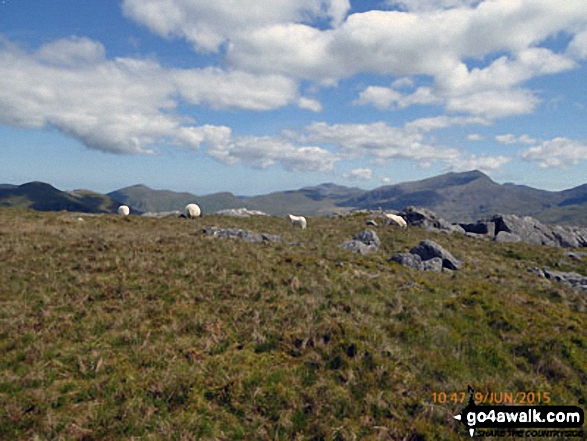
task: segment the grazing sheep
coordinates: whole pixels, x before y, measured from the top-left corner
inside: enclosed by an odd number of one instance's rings
[[[307,223],[305,217],[301,216],[296,216],[289,214],[288,213],[288,217],[292,225],[293,228],[297,225],[299,225],[302,229],[306,229]]]
[[[201,210],[199,206],[195,204],[191,203],[192,204],[188,204],[185,208],[187,218],[195,218],[201,216]]]
[[[128,206],[124,205],[121,205],[118,209],[118,214],[123,216],[127,216],[130,214],[130,210]]]
[[[398,215],[385,213],[385,216],[387,220],[387,225],[392,224],[396,225],[402,228],[406,228],[407,224],[404,218]]]

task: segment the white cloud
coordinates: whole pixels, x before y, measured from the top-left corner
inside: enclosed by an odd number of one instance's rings
[[[467,141],[472,141],[472,142],[484,140],[485,139],[484,136],[483,136],[479,134],[469,134],[467,137]]]
[[[349,0],[281,0],[277,3],[273,0],[259,0],[249,1],[245,4],[235,0],[123,0],[123,10],[125,15],[145,25],[157,34],[166,37],[181,37],[192,43],[197,51],[216,52],[222,43],[241,34],[249,32],[253,29],[282,23],[309,22],[322,18],[329,19],[333,26],[338,25],[345,17],[350,7]]]
[[[369,86],[359,94],[359,99],[352,103],[362,105],[371,104],[380,109],[387,109],[400,102],[403,96],[401,93],[392,88],[377,86]]]
[[[587,59],[587,30],[577,34],[573,39],[569,45],[569,49],[568,51],[569,55],[582,59]]]
[[[322,86],[361,73],[392,75],[400,78],[389,87],[369,86],[360,92],[355,104],[371,104],[379,108],[403,108],[413,105],[443,105],[449,112],[471,114],[493,119],[532,113],[541,101],[535,92],[523,86],[538,75],[553,75],[579,66],[573,58],[585,58],[587,51],[587,2],[576,1],[556,2],[549,0],[388,0],[388,6],[399,6],[402,10],[373,10],[347,15],[351,6],[348,0],[281,0],[277,8],[273,0],[250,0],[244,9],[234,0],[124,0],[123,9],[127,16],[145,25],[158,35],[185,38],[199,51],[222,51],[226,61],[235,70],[296,80],[311,80]],[[539,46],[545,40],[562,32],[575,36],[567,51],[559,53]],[[490,61],[486,67],[470,68],[466,64],[473,58]],[[297,105],[317,112],[318,104],[302,98]],[[433,80],[431,85],[415,84],[415,76],[425,76]],[[331,28],[319,28],[317,20],[330,20]],[[505,54],[494,60],[490,59],[499,52]]]
[[[461,156],[456,149],[449,149],[426,144],[423,135],[419,132],[390,126],[382,122],[367,124],[336,124],[332,125],[321,122],[309,125],[305,130],[306,134],[304,141],[319,144],[327,144],[337,146],[337,152],[345,159],[351,159],[363,157],[372,157],[382,161],[404,159],[427,164],[431,161],[447,161]]]
[[[203,69],[197,69],[175,70],[171,71],[171,79],[177,86],[179,92],[185,100],[193,104],[206,104],[213,108],[219,109],[228,108],[238,108],[252,110],[268,110],[282,107],[297,99],[297,84],[292,80],[282,76],[274,75],[254,75],[249,73],[236,71],[227,72],[217,68],[208,67]]]
[[[478,170],[487,172],[496,170],[512,160],[512,157],[502,156],[496,156],[480,155],[478,156],[473,154],[468,157],[459,158],[451,162],[448,169],[457,171]]]
[[[515,90],[506,90],[484,91],[456,97],[449,99],[447,103],[447,110],[454,112],[465,112],[474,115],[482,116],[490,119],[532,113],[540,101],[531,91],[520,89]]]
[[[48,43],[33,53],[26,52],[5,40],[0,41],[0,123],[18,127],[39,129],[51,126],[80,141],[87,147],[113,153],[150,153],[154,144],[184,144],[196,149],[203,138],[192,120],[174,112],[180,97],[190,103],[207,105],[213,108],[235,108],[253,110],[265,110],[277,108],[298,101],[297,85],[293,80],[275,75],[257,75],[235,71],[224,71],[216,68],[194,69],[167,69],[152,61],[128,58],[106,59],[104,48],[101,44],[85,38],[69,38]]]
[[[318,112],[322,111],[323,108],[321,103],[317,100],[312,98],[304,97],[300,97],[297,104],[300,108],[310,110],[314,112]]]
[[[453,126],[480,125],[491,125],[490,121],[482,117],[449,116],[443,115],[442,116],[423,118],[414,120],[405,124],[405,129],[414,130],[425,132],[452,127]]]
[[[483,69],[477,68],[470,70],[462,62],[449,71],[438,75],[436,84],[432,87],[419,87],[414,92],[403,94],[393,88],[377,86],[369,86],[359,94],[359,98],[354,104],[372,104],[381,109],[390,108],[403,108],[416,104],[444,104],[449,111],[461,112],[493,118],[529,113],[534,110],[539,101],[532,91],[518,87],[524,82],[539,75],[554,74],[577,67],[575,61],[566,56],[560,55],[543,48],[529,48],[518,53],[515,58],[501,57]]]
[[[372,177],[372,170],[368,168],[359,168],[351,170],[349,173],[346,173],[342,176],[348,179],[355,180],[369,181]]]
[[[51,42],[44,45],[37,51],[36,55],[39,60],[50,64],[66,66],[66,67],[85,66],[91,64],[103,62],[105,58],[105,49],[102,44],[84,37],[69,37],[71,38],[62,39]]]
[[[527,145],[536,144],[538,141],[526,134],[517,137],[512,134],[506,134],[500,135],[495,136],[495,140],[501,143],[506,145],[519,144],[525,144]]]
[[[587,143],[563,137],[560,137],[545,141],[536,147],[532,147],[522,153],[522,158],[528,161],[537,162],[540,168],[562,168],[576,165],[580,162],[587,161]]]
[[[399,7],[404,10],[413,11],[434,11],[440,9],[445,9],[461,7],[470,7],[478,4],[483,0],[387,0],[383,3],[391,7]]]
[[[297,172],[331,172],[339,158],[328,150],[320,147],[310,146],[298,146],[280,137],[265,137],[239,136],[223,139],[219,142],[207,142],[207,148],[208,154],[226,164],[244,163],[253,167],[263,169],[278,164],[282,165],[287,170]]]

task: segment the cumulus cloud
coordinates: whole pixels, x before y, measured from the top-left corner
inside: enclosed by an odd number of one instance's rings
[[[467,137],[467,141],[480,141],[486,138],[483,136],[479,134],[469,134]]]
[[[194,45],[197,51],[223,52],[224,58],[234,70],[295,80],[310,80],[319,85],[332,84],[360,73],[392,75],[398,79],[388,87],[369,85],[360,92],[355,104],[371,104],[380,109],[401,109],[414,105],[443,105],[448,112],[469,114],[492,119],[532,113],[541,102],[538,93],[524,86],[529,80],[541,75],[552,75],[578,67],[577,60],[587,58],[587,2],[574,2],[490,0],[388,0],[386,4],[395,10],[374,10],[350,14],[349,0],[281,0],[278,7],[270,0],[252,0],[235,15],[235,0],[207,0],[196,2],[185,0],[124,0],[123,7],[125,14],[160,35],[183,38]],[[574,37],[568,48],[557,53],[539,45],[562,31]],[[300,99],[298,106],[314,111],[321,109],[318,102]],[[432,84],[420,85],[413,78],[418,76],[432,78]],[[467,65],[473,59],[482,60],[482,66],[471,68]],[[331,26],[325,29],[319,24],[328,19]]]
[[[419,87],[414,92],[402,93],[393,87],[369,86],[359,93],[359,98],[354,104],[371,104],[381,109],[394,108],[403,108],[417,104],[421,105],[442,104],[451,112],[482,115],[488,118],[496,118],[531,113],[540,101],[532,91],[521,87],[524,82],[536,76],[559,73],[576,67],[576,62],[565,55],[556,54],[549,50],[541,48],[530,48],[519,52],[514,58],[504,56],[499,58],[486,67],[469,70],[464,63],[457,64],[449,71],[438,75],[436,83],[433,87]]]
[[[387,0],[383,3],[390,7],[398,7],[404,10],[413,11],[434,11],[440,9],[447,9],[461,7],[471,7],[478,4],[483,0]]]
[[[434,117],[420,118],[412,121],[405,124],[405,128],[411,130],[415,130],[423,132],[429,132],[435,130],[448,128],[454,126],[479,125],[490,125],[491,121],[482,117],[449,116],[445,115]]]
[[[209,67],[202,69],[171,70],[170,78],[174,83],[182,97],[192,104],[206,104],[215,109],[236,108],[251,110],[270,110],[284,106],[297,99],[297,85],[293,80],[277,75],[255,75],[240,71],[228,72],[218,68]]]
[[[63,133],[80,141],[87,147],[113,153],[150,153],[154,144],[178,144],[197,148],[202,139],[202,131],[196,126],[194,121],[175,112],[180,97],[189,103],[205,105],[215,108],[232,108],[252,110],[268,110],[298,102],[297,84],[293,80],[276,75],[258,75],[237,71],[226,71],[216,68],[192,69],[174,69],[164,68],[154,61],[128,58],[107,59],[102,44],[85,38],[70,38],[47,43],[31,54],[4,40],[0,44],[0,123],[17,127],[34,128],[55,127]],[[299,102],[304,107],[317,106],[310,102]]]
[[[522,158],[527,161],[537,162],[540,168],[562,168],[576,165],[583,161],[587,161],[587,143],[563,137],[558,137],[551,140],[544,141],[539,145],[528,149],[522,153]]]
[[[347,173],[343,174],[343,177],[353,180],[367,181],[371,180],[372,176],[372,170],[368,168],[356,168]]]
[[[460,156],[459,150],[432,146],[426,143],[423,134],[417,131],[394,127],[382,122],[367,124],[331,124],[320,122],[306,126],[304,141],[313,143],[335,145],[342,158],[349,159],[364,157],[370,157],[383,161],[402,159],[415,161],[421,163],[427,163],[431,161],[446,161]]]
[[[223,139],[218,142],[208,141],[207,146],[208,154],[226,164],[244,163],[253,167],[263,169],[273,165],[279,164],[289,171],[300,172],[327,172],[332,171],[339,158],[328,150],[320,147],[312,146],[299,146],[281,137],[267,137],[238,136]]]
[[[146,26],[157,34],[166,37],[181,37],[192,43],[196,50],[204,52],[218,51],[222,43],[241,34],[249,32],[254,28],[269,26],[282,23],[312,22],[318,19],[328,19],[334,27],[342,22],[350,8],[350,0],[281,0],[277,3],[273,0],[262,0],[248,1],[246,5],[234,0],[203,0],[195,2],[190,0],[123,0],[123,11],[129,17]]]
[[[310,110],[314,112],[320,112],[323,108],[321,103],[317,100],[312,98],[304,97],[300,97],[297,104],[299,108]]]
[[[538,141],[526,134],[520,136],[516,136],[512,134],[505,134],[503,135],[499,135],[495,136],[495,140],[501,143],[506,145],[521,144],[531,145],[532,144],[536,144]]]
[[[511,157],[504,156],[474,155],[474,154],[467,157],[457,158],[450,163],[448,169],[458,171],[477,170],[489,172],[497,170],[505,164],[511,161]]]
[[[578,33],[573,39],[569,46],[568,51],[570,55],[580,59],[587,59],[587,31],[583,31],[585,32]]]
[[[533,112],[540,101],[531,91],[519,89],[521,90],[507,90],[485,91],[475,93],[456,97],[449,99],[446,106],[447,110],[454,112],[463,112],[475,115],[483,116],[491,119],[509,116],[528,114]]]

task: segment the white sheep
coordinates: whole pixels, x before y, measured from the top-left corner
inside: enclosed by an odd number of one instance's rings
[[[307,225],[307,222],[304,216],[296,216],[289,214],[288,213],[288,217],[292,225],[292,227],[296,227],[294,226],[298,225],[302,228],[300,229],[306,229]]]
[[[407,223],[404,218],[398,215],[385,213],[385,216],[387,220],[387,224],[393,223],[394,224],[402,228],[406,228],[407,227]]]
[[[130,214],[130,210],[128,206],[124,205],[121,205],[118,209],[118,214],[122,216],[127,216]]]
[[[195,218],[200,216],[201,214],[201,210],[200,208],[197,204],[191,203],[185,207],[186,215],[189,218]]]

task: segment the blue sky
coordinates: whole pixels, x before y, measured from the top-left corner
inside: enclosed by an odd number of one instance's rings
[[[553,191],[587,183],[587,3],[583,0],[413,0],[352,1],[344,0],[251,0],[245,3],[234,0],[60,0],[56,1],[8,0],[0,1],[0,182],[18,184],[39,179],[65,190],[84,188],[105,192],[135,184],[205,194],[221,191],[250,195],[331,182],[368,189],[453,171],[480,169],[499,182],[514,182]]]

